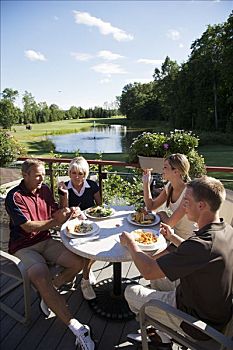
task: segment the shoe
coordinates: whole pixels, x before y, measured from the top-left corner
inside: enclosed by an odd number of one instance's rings
[[[56,288],[59,293],[60,294],[64,294],[68,292],[69,290],[73,290],[75,289],[76,277],[72,280],[73,281],[67,282],[65,283],[58,288]]]
[[[152,344],[153,345],[153,349],[160,350],[172,350],[172,344],[171,342],[167,343],[162,343],[160,336],[156,333],[156,331],[154,327],[148,327],[146,331],[147,331],[147,342]],[[136,344],[142,342],[142,338],[140,333],[135,333],[137,334],[129,334],[127,335],[127,339],[131,342]]]
[[[51,313],[51,311],[48,307],[46,303],[45,303],[43,299],[41,299],[39,306],[41,311],[47,319],[50,315]]]
[[[94,274],[92,270],[90,268],[89,275],[89,281],[91,285],[95,285],[97,282]]]
[[[81,288],[83,295],[86,300],[91,300],[96,298],[96,295],[92,286],[89,281],[89,280],[82,279],[81,282]]]
[[[85,325],[78,330],[78,334],[76,336],[76,342],[75,340],[76,349],[89,350],[94,350],[95,348],[95,344],[93,340],[91,339],[90,330],[89,326]]]
[[[133,334],[132,332],[132,334],[128,334],[127,337],[127,339],[131,342],[137,343],[141,343],[142,341],[142,339],[141,334],[137,333]],[[151,341],[149,337],[147,335],[147,342],[150,343]]]

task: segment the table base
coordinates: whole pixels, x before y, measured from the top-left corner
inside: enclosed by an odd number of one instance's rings
[[[121,291],[122,289],[121,295],[114,295],[113,290],[113,279],[107,279],[103,280],[95,285],[94,288],[96,294],[96,298],[87,302],[96,314],[106,319],[119,321],[133,319],[135,315],[129,308],[128,304],[124,297],[124,291],[128,284],[132,284],[131,280],[122,278]]]

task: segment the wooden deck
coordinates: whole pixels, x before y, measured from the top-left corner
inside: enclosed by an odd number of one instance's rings
[[[75,349],[74,343],[75,338],[71,331],[56,317],[45,319],[39,309],[39,299],[36,293],[32,289],[32,316],[31,323],[27,326],[23,325],[16,321],[1,310],[1,341],[0,346],[1,350],[35,350],[70,350]],[[138,324],[135,319],[128,321],[110,321],[94,314],[87,302],[83,299],[80,287],[80,283],[81,275],[78,276],[74,291],[68,291],[64,294],[68,304],[74,315],[80,322],[90,325],[96,344],[96,350],[128,349],[132,350],[140,348],[127,341],[127,334],[134,332],[139,328]],[[93,266],[93,270],[98,282],[106,278],[112,278],[112,266],[108,263],[96,262]],[[20,286],[4,298],[7,303],[19,311],[23,309],[23,291]],[[141,278],[134,264],[130,262],[122,263],[122,276],[133,279],[145,285],[147,282]],[[9,282],[9,279],[5,276],[1,275],[1,287]]]

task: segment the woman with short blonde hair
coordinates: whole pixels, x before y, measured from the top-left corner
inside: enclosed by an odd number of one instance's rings
[[[101,205],[101,199],[99,189],[99,187],[95,181],[88,179],[89,173],[89,165],[85,158],[81,157],[75,157],[70,163],[68,169],[68,173],[70,180],[58,183],[58,191],[60,199],[60,207],[79,207],[82,211],[96,205]],[[81,281],[81,288],[85,299],[90,300],[96,297],[95,293],[91,284],[95,284],[95,278],[91,268],[93,261],[86,259],[85,265],[83,269],[83,277]]]

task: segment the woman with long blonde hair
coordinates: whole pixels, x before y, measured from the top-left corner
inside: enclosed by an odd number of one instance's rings
[[[143,178],[144,200],[148,210],[155,210],[164,205],[165,205],[167,210],[157,211],[157,213],[160,217],[161,221],[169,225],[174,228],[176,234],[185,239],[191,236],[195,227],[194,223],[188,220],[183,205],[183,198],[186,187],[186,183],[190,180],[189,175],[190,164],[187,158],[184,154],[177,153],[169,156],[164,160],[163,173],[163,179],[167,181],[167,183],[162,191],[156,198],[152,198],[150,188],[151,176],[151,172],[148,168],[144,170]],[[170,212],[170,215],[167,213]]]

